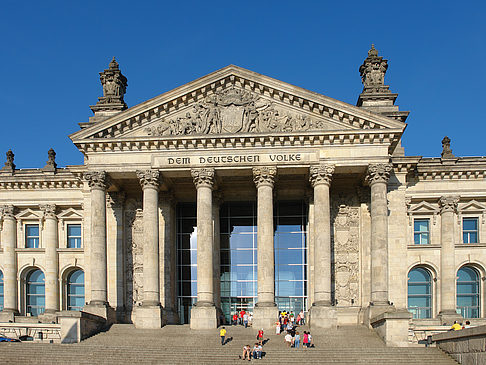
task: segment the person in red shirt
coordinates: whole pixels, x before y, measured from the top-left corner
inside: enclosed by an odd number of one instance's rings
[[[262,329],[258,331],[257,338],[258,342],[259,340],[259,345],[262,346],[263,344],[263,338],[264,334],[263,327]]]
[[[243,311],[240,311],[240,324],[244,325],[243,324],[243,317],[245,314],[246,313],[245,310],[241,310]]]
[[[233,322],[233,325],[236,326],[237,324],[238,319],[238,315],[239,314],[235,313],[232,318]]]

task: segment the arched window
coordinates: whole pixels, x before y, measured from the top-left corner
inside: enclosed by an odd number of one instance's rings
[[[69,274],[67,281],[67,310],[81,311],[84,305],[85,296],[84,285],[84,272],[81,270],[76,270]]]
[[[431,275],[425,268],[414,268],[409,272],[408,279],[408,310],[413,314],[413,318],[431,318],[432,314],[432,296]]]
[[[44,274],[41,270],[37,269],[28,274],[27,278],[26,293],[26,312],[31,314],[32,316],[36,316],[43,313],[45,309],[45,278]]]
[[[458,270],[457,279],[457,300],[456,304],[461,314],[465,318],[480,318],[479,283],[479,275],[476,270],[470,267],[463,267]]]
[[[3,278],[3,274],[0,270],[0,310],[3,310],[4,306],[4,289]]]

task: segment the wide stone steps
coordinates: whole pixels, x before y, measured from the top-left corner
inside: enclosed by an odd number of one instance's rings
[[[110,330],[92,337],[79,344],[68,345],[33,343],[0,343],[0,356],[2,364],[214,364],[243,363],[237,356],[241,354],[243,345],[248,344],[253,345],[256,341],[256,329],[237,327],[227,327],[227,338],[233,338],[224,346],[220,345],[219,330],[205,331],[191,331],[188,326],[168,326],[158,330],[145,330],[135,329],[133,325],[114,325]],[[269,364],[291,363],[296,364],[394,364],[458,364],[449,357],[435,348],[387,348],[373,332],[363,327],[343,327],[333,331],[312,331],[315,348],[305,349],[286,348],[283,335],[267,332],[264,337],[268,339],[264,347],[265,357],[261,360],[251,360]],[[301,333],[308,328],[298,328]]]

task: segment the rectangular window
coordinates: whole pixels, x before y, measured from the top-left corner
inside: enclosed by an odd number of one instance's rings
[[[414,222],[414,244],[429,244],[430,242],[429,221],[429,219],[415,219]]]
[[[463,218],[463,243],[478,243],[478,218]]]
[[[68,224],[67,227],[67,247],[70,248],[81,248],[81,225],[79,224]]]
[[[25,238],[26,248],[38,248],[39,246],[39,225],[35,224],[29,224],[25,225]]]

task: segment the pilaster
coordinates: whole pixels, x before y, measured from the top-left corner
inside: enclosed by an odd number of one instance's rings
[[[45,313],[53,314],[59,310],[59,281],[58,276],[59,272],[58,267],[59,267],[57,250],[58,246],[58,239],[57,232],[58,224],[56,213],[56,204],[47,204],[39,206],[43,213],[44,229],[44,233],[43,237],[45,249],[45,266],[46,270],[45,281]]]

